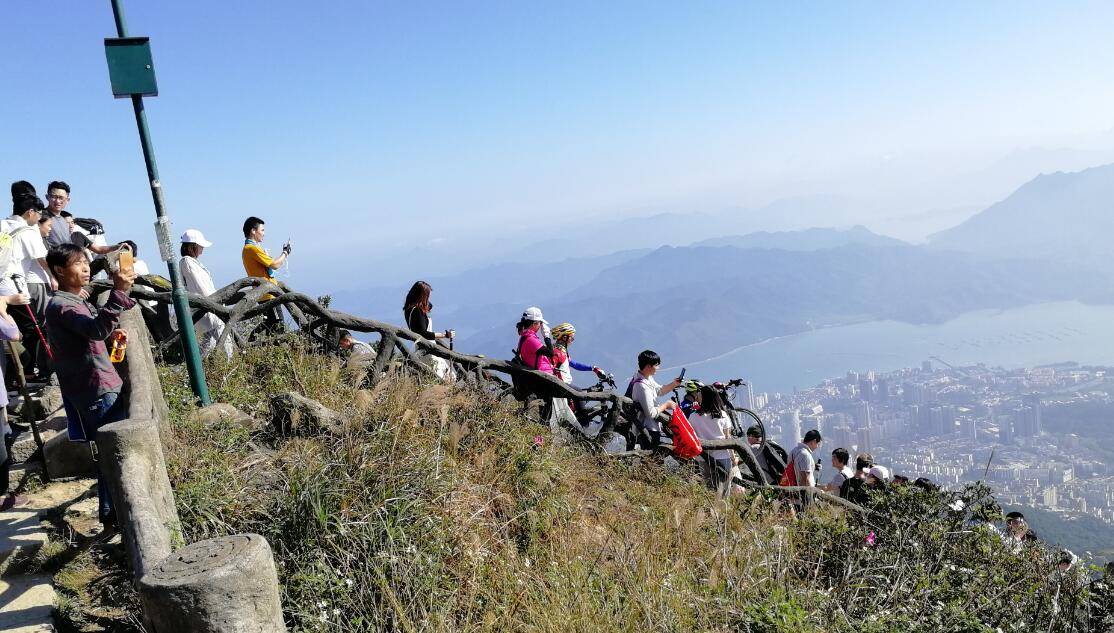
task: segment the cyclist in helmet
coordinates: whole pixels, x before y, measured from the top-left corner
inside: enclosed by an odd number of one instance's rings
[[[571,385],[573,381],[571,370],[586,371],[593,371],[598,377],[603,377],[604,373],[599,367],[576,362],[571,359],[568,350],[569,345],[575,340],[576,330],[572,324],[565,322],[552,328],[551,333],[554,344],[553,357],[554,373],[566,383]]]
[[[701,381],[694,379],[690,379],[683,383],[685,394],[680,404],[682,410],[686,417],[689,418],[700,410],[701,391],[705,385]]]

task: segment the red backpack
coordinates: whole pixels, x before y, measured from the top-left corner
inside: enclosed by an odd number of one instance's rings
[[[674,407],[669,424],[673,440],[674,454],[680,458],[691,459],[700,455],[703,450],[700,441],[680,407]]]
[[[791,461],[786,467],[784,472],[781,477],[779,484],[781,486],[797,486],[796,473],[795,464]]]

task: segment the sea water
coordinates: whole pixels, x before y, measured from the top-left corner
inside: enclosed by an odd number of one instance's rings
[[[689,375],[707,381],[741,377],[751,382],[755,392],[786,392],[819,384],[823,379],[844,376],[849,370],[885,372],[918,365],[933,357],[954,365],[984,364],[1012,368],[1076,361],[1085,364],[1114,365],[1114,306],[1095,306],[1074,302],[1054,302],[1003,310],[987,310],[968,313],[942,324],[918,325],[893,321],[878,321],[820,329],[748,345],[711,360],[685,363]]]

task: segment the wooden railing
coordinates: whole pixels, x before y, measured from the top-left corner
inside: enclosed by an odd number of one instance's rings
[[[420,372],[433,373],[418,355],[417,351],[447,360],[479,383],[496,381],[505,387],[510,383],[491,372],[497,372],[512,378],[519,377],[541,386],[555,397],[588,402],[607,402],[610,406],[600,436],[619,425],[622,407],[634,403],[631,399],[612,391],[586,391],[575,388],[553,375],[514,365],[507,361],[459,352],[435,343],[408,329],[330,309],[315,299],[292,290],[280,282],[274,283],[258,278],[243,278],[224,287],[207,297],[188,293],[188,302],[195,311],[193,318],[195,323],[206,314],[214,314],[226,324],[216,348],[220,350],[230,336],[239,347],[248,344],[235,325],[283,307],[304,334],[323,344],[336,344],[327,336],[321,335],[318,330],[327,328],[379,334],[377,353],[368,370],[369,381],[376,382],[383,376],[396,353]],[[787,488],[771,485],[760,466],[749,443],[738,439],[702,441],[704,450],[733,450],[750,471],[751,479],[760,487],[790,492]],[[172,305],[171,292],[158,289],[159,278],[149,278],[138,283],[131,291],[132,297]],[[845,507],[862,511],[860,506],[812,488],[810,494]],[[111,289],[110,281],[97,281],[92,284],[94,293]],[[176,343],[176,332],[159,343],[164,347]],[[653,451],[632,451],[622,455],[650,455]],[[169,285],[161,280],[162,287]]]

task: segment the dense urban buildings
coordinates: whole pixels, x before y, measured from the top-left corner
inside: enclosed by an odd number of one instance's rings
[[[1088,514],[1114,525],[1114,473],[1107,465],[1106,427],[1114,427],[1114,410],[1107,368],[1068,364],[1011,370],[982,366],[954,367],[935,357],[920,366],[889,373],[853,373],[792,394],[751,394],[749,399],[760,411],[772,438],[786,446],[794,446],[805,431],[816,428],[824,435],[824,457],[837,447],[874,454],[876,462],[893,467],[894,472],[912,478],[925,476],[949,488],[981,479],[992,485],[1003,506],[1032,506],[1070,515]]]

